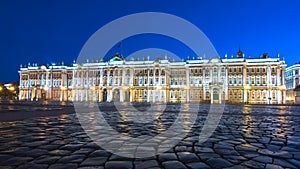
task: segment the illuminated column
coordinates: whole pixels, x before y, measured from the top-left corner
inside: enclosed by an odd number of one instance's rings
[[[248,99],[247,93],[248,95],[247,89],[244,89],[244,103],[247,103],[248,102],[247,97]]]
[[[283,98],[282,103],[285,104],[286,102],[286,91],[285,90],[281,91],[283,92]]]
[[[98,102],[103,102],[103,92],[101,87],[99,87],[98,98]]]
[[[30,75],[28,71],[27,87],[27,100],[30,100]]]
[[[150,92],[147,88],[147,90],[146,93],[147,91],[146,98],[146,102],[150,102],[149,98]]]
[[[271,104],[271,99],[272,97],[270,88],[271,84],[271,69],[270,64],[267,68],[267,88],[268,86],[267,94],[268,98],[267,96],[268,104]]]
[[[282,92],[279,88],[277,91],[277,102],[278,104],[282,104]]]
[[[159,73],[159,80],[158,85],[161,86],[161,69],[158,69]]]
[[[211,91],[211,99],[210,97],[211,101],[211,104],[213,104],[213,98],[214,100],[213,95],[213,88]]]
[[[134,69],[130,69],[130,86],[133,86],[134,74]],[[131,100],[132,102],[132,98],[131,96]],[[132,92],[131,93],[132,95]]]
[[[122,80],[122,84],[120,85],[125,86],[126,82],[125,84],[125,76],[126,70],[124,69],[122,69],[122,78],[121,76]]]
[[[282,76],[281,77],[282,85],[286,85],[285,82],[285,69],[286,68],[282,67]]]
[[[152,102],[155,103],[155,99],[157,92],[157,91],[158,90],[154,89],[152,94],[153,98],[152,96]],[[155,76],[155,75],[154,74],[154,76]]]
[[[225,89],[225,100],[228,100],[228,68],[226,65],[225,72],[225,83],[224,81],[225,85],[224,83]]]
[[[124,102],[124,98],[122,97],[124,97],[124,93],[122,92],[124,92],[122,88],[120,91],[119,89],[120,94],[119,92],[120,96],[120,102]],[[124,76],[123,75],[123,77],[124,77]]]
[[[189,69],[190,68],[186,67],[186,85],[185,83],[186,90],[183,91],[186,92],[186,102],[189,103],[190,101],[190,78]]]
[[[107,69],[107,86],[110,86],[110,71],[111,70]]]
[[[277,70],[276,74],[277,72],[277,77],[276,82],[277,80],[277,85],[275,86],[280,86],[281,85],[280,72],[280,68],[278,65]]]
[[[133,101],[134,92],[131,87],[130,88],[130,102],[134,102]]]
[[[156,83],[156,69],[154,67],[153,72],[153,86],[154,86],[158,85]]]
[[[151,85],[150,84],[150,70],[148,68],[147,73],[147,86]]]
[[[243,69],[243,86],[247,85],[246,84],[247,74],[246,68],[247,70],[247,68],[244,64]]]
[[[22,81],[22,75],[20,71],[19,76],[20,76],[19,79],[19,89],[20,91],[18,97],[19,100],[22,100],[21,96],[22,98],[23,88],[22,90],[23,86],[22,88],[23,85],[21,85],[25,82]],[[1,88],[1,90],[2,90],[2,89]]]

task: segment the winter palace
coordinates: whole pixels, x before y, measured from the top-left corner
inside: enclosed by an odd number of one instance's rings
[[[145,59],[141,60],[137,59],[132,59],[128,60],[117,54],[106,61],[96,61],[83,63],[79,64],[74,62],[70,67],[63,64],[42,65],[32,64],[25,67],[20,67],[19,73],[20,77],[19,91],[19,100],[49,100],[81,102],[86,101],[109,102],[113,101],[124,102],[180,102],[217,103],[237,103],[260,104],[284,104],[286,100],[285,70],[286,66],[284,59],[277,58],[270,58],[268,54],[264,54],[258,58],[245,58],[243,53],[240,50],[235,57],[221,59],[220,57],[208,59],[190,59],[179,61],[171,61],[165,57],[165,59],[158,58],[154,60]]]

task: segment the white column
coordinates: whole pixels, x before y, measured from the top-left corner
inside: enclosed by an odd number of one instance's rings
[[[100,80],[99,86],[103,86],[103,69],[101,67],[100,72],[100,78],[99,76]]]
[[[110,86],[110,71],[111,70],[107,69],[107,86]]]
[[[277,90],[277,103],[280,104],[282,103],[282,91],[281,90]]]
[[[134,81],[133,77],[134,79],[133,73],[134,75],[134,69],[130,69],[130,86],[133,86],[133,79]],[[132,102],[132,97],[131,100]]]
[[[244,64],[243,69],[243,86],[247,85],[246,84],[247,78],[247,74],[246,67]]]
[[[28,71],[27,87],[27,100],[30,100],[30,75]]]
[[[244,103],[248,102],[247,101],[247,91],[249,90],[244,90]]]
[[[285,85],[285,69],[286,68],[282,67],[282,76],[281,77],[282,81],[282,85]]]
[[[190,84],[190,80],[189,67],[186,67],[186,83],[185,87],[189,88],[186,90],[185,89],[186,95],[186,102],[189,103],[190,101],[190,88],[189,90]]]
[[[281,85],[280,72],[280,67],[278,67],[277,70],[277,79],[276,77],[277,85],[275,86],[280,86]]]
[[[209,93],[211,93],[211,104],[213,104],[213,90]]]
[[[159,73],[159,80],[158,85],[161,86],[161,69],[158,69]]]

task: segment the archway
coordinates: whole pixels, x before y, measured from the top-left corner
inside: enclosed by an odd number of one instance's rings
[[[120,102],[120,90],[118,89],[114,89],[113,92],[113,102]]]
[[[130,102],[130,90],[128,89],[124,91],[124,95],[125,93],[124,98],[124,102]]]
[[[219,96],[219,92],[220,92],[218,88],[214,88],[213,91],[213,103],[219,103],[220,97]]]
[[[103,89],[102,94],[102,98],[103,96],[102,101],[105,102],[107,101],[107,89],[105,89],[107,88]]]

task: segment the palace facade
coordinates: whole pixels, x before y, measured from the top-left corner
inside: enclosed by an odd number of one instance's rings
[[[286,67],[285,61],[278,58],[271,58],[266,54],[258,58],[244,58],[243,54],[240,50],[236,57],[221,59],[222,58],[202,59],[189,59],[185,61],[171,61],[166,58],[153,60],[146,59],[140,60],[125,59],[117,54],[106,62],[102,61],[95,61],[91,63],[75,63],[71,66],[58,65],[38,66],[37,64],[26,67],[21,67],[19,72],[20,76],[19,97],[20,100],[46,100],[69,101],[79,102],[86,101],[109,102],[113,101],[128,102],[187,102],[210,103],[238,103],[261,104],[283,104],[286,100],[285,67]]]
[[[286,99],[287,103],[295,103],[300,104],[300,101],[297,101],[296,103],[296,93],[298,93],[294,90],[300,85],[300,62],[299,62],[287,68],[285,73],[286,81],[286,86],[287,90]]]

